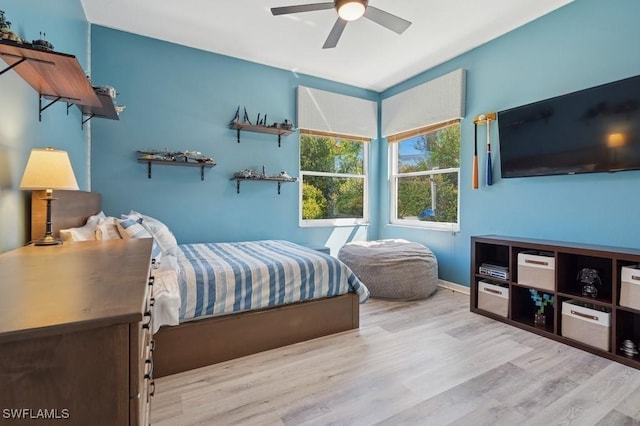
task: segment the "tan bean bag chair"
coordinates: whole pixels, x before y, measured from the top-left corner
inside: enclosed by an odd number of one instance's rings
[[[391,299],[411,300],[427,298],[436,290],[438,281],[437,259],[430,249],[421,244],[401,239],[391,239],[387,240],[348,243],[340,249],[337,257],[351,269],[368,288],[372,297]]]

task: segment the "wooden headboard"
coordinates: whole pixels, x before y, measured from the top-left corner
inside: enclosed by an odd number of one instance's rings
[[[52,231],[55,236],[59,236],[59,230],[74,227],[79,227],[84,225],[89,216],[99,213],[101,210],[101,197],[99,193],[80,191],[54,190],[53,194],[52,209]],[[39,191],[32,191],[31,208],[31,239],[35,240],[44,236],[46,225],[46,211],[45,190]]]

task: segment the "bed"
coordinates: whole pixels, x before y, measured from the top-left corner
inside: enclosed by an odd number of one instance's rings
[[[178,325],[162,326],[154,335],[154,377],[160,377],[315,338],[359,327],[359,304],[368,298],[368,290],[342,262],[323,253],[287,241],[268,240],[262,241],[210,244],[182,244],[174,254],[178,267],[175,271],[180,292]],[[91,216],[101,212],[100,194],[79,191],[55,191],[56,200],[52,213],[53,234],[57,235],[64,229],[83,226]],[[39,191],[32,191],[32,240],[44,234],[45,204]],[[167,280],[167,274],[155,268],[158,283]],[[157,290],[175,284],[154,284],[154,297]],[[160,262],[163,268],[167,268],[169,256]],[[249,285],[248,277],[261,284]],[[226,291],[225,282],[231,286]]]

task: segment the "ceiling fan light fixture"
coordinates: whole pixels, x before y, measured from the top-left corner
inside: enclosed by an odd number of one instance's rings
[[[358,19],[363,16],[366,8],[366,1],[362,0],[336,0],[336,6],[339,17],[347,21],[352,21]]]

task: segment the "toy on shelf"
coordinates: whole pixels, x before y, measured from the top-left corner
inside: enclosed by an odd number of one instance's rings
[[[137,150],[138,156],[137,161],[140,163],[146,163],[148,170],[148,178],[151,179],[152,164],[162,164],[182,166],[192,166],[199,167],[201,172],[200,174],[202,182],[204,179],[204,169],[213,167],[217,164],[214,159],[204,155],[197,151],[180,151],[158,150]]]
[[[278,183],[278,195],[281,191],[281,184],[288,182],[297,182],[297,177],[291,177],[285,170],[273,175],[267,176],[265,166],[262,166],[262,173],[254,169],[245,169],[235,172],[233,176],[230,180],[236,180],[237,193],[240,193],[240,182],[243,180],[270,181]]]

